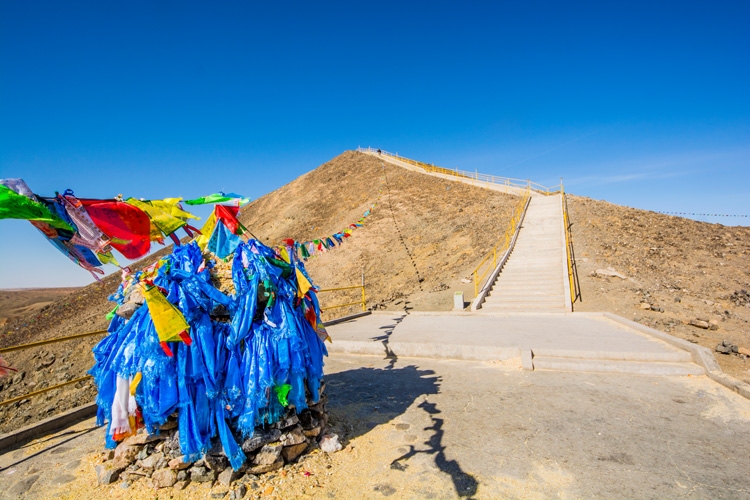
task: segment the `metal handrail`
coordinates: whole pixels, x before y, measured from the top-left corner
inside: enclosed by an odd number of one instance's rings
[[[511,178],[486,174],[481,174],[477,172],[471,172],[458,169],[447,169],[401,156],[395,153],[368,147],[366,148],[358,147],[357,151],[373,154],[377,154],[389,156],[401,161],[421,168],[429,172],[438,173],[495,184],[522,189],[528,188],[544,195],[552,195],[560,193],[562,186],[558,185],[548,187],[526,179]]]
[[[4,348],[0,348],[0,354],[17,350],[35,347],[69,340],[107,333],[107,330],[100,330],[98,331],[90,332],[63,337],[49,339],[32,343],[18,345]]]
[[[478,296],[480,285],[490,271],[496,267],[498,260],[498,254],[502,258],[503,254],[508,250],[512,237],[521,221],[523,212],[530,196],[530,188],[527,186],[525,195],[514,208],[512,217],[504,235],[499,241],[482,260],[472,273],[474,277],[474,297]],[[492,265],[488,266],[480,275],[480,270],[489,260],[492,256]],[[502,248],[498,249],[502,243]]]
[[[0,349],[0,354],[8,352],[36,347],[86,337],[108,333],[107,330],[98,330],[100,331],[89,332],[62,337],[55,338],[31,343],[8,347]],[[54,385],[46,388],[33,391],[29,393],[11,398],[0,402],[0,407],[20,401],[24,399],[38,395],[73,384],[92,378],[91,374],[73,380]]]
[[[571,299],[571,307],[578,300],[582,300],[580,288],[572,238],[572,234],[570,229],[572,225],[569,221],[567,205],[567,198],[561,186],[562,205],[563,209],[564,223],[567,263],[569,284]]]
[[[361,300],[354,302],[343,304],[339,304],[331,306],[321,307],[320,310],[322,311],[361,304],[362,310],[363,312],[366,311],[366,302],[365,281],[364,272],[362,275],[362,281],[361,285],[342,287],[323,289],[319,289],[318,293],[338,291],[345,290],[357,289],[361,289]]]
[[[93,378],[90,374],[85,376],[52,386],[19,396],[0,402],[0,407],[20,401],[24,399],[38,395],[69,385],[73,384]]]

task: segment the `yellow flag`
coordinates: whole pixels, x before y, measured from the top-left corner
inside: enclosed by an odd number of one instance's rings
[[[195,240],[197,244],[200,248],[202,252],[205,252],[211,237],[216,225],[216,218],[215,213],[212,213],[206,221],[201,230],[201,234]]]
[[[305,295],[309,290],[312,286],[308,279],[304,275],[300,270],[295,268],[297,280],[298,284],[297,297],[301,298],[305,296]]]
[[[156,331],[161,342],[181,341],[180,333],[185,332],[190,328],[181,312],[172,304],[162,294],[157,287],[153,287],[149,288],[141,284],[144,296]]]

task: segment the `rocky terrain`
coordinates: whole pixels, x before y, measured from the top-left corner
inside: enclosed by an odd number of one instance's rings
[[[453,289],[468,286],[460,281],[471,272],[480,256],[491,248],[504,230],[517,197],[415,173],[381,162],[374,157],[354,152],[346,152],[314,170],[243,208],[241,220],[248,230],[267,244],[276,244],[283,238],[294,238],[301,241],[328,235],[346,228],[375,204],[371,214],[342,246],[309,259],[307,268],[316,285],[327,288],[360,284],[363,270],[365,275],[368,307],[388,308],[451,309]],[[106,298],[117,289],[120,276],[116,274],[82,288],[40,308],[35,314],[12,320],[0,329],[0,347],[106,329],[108,322],[104,317],[114,306]],[[10,353],[4,356],[8,363],[20,371],[14,376],[0,379],[0,401],[85,375],[93,363],[91,350],[101,335]],[[0,434],[53,414],[93,400],[96,391],[89,380],[0,408]],[[321,295],[322,306],[357,301],[360,295],[359,290]],[[131,266],[134,270],[145,267],[169,251],[168,247]],[[359,310],[354,307],[331,310],[324,318],[331,319]]]
[[[608,311],[714,350],[716,358],[724,372],[750,384],[750,250],[750,227],[713,224],[616,205],[583,197],[568,196],[568,205],[583,300],[575,305],[576,311]],[[735,352],[723,344],[737,347]]]
[[[454,290],[465,290],[467,300],[472,297],[472,286],[464,282],[480,259],[504,233],[516,197],[408,171],[360,153],[346,152],[289,184],[245,206],[240,219],[252,234],[270,245],[288,237],[302,241],[328,236],[347,227],[375,204],[365,222],[341,246],[309,258],[307,269],[317,285],[324,288],[358,285],[364,273],[369,308],[396,310],[450,310]],[[609,311],[715,350],[723,371],[750,383],[750,324],[750,228],[708,224],[570,195],[568,201],[582,297],[575,311]],[[0,347],[106,328],[105,314],[113,307],[106,299],[116,289],[120,276],[110,276],[100,282],[61,295],[8,290],[0,293],[0,318],[9,318],[0,328]],[[101,337],[95,336],[4,355],[20,372],[0,381],[0,401],[83,375],[92,364],[91,348]],[[95,393],[90,381],[80,383],[0,408],[0,434],[62,410],[92,401]],[[312,483],[325,475],[332,462],[331,456],[313,451],[312,455],[267,475],[245,481],[256,495],[272,491],[289,478]],[[358,300],[358,291],[322,295],[323,305]],[[106,469],[114,456],[105,453],[90,460]],[[357,306],[327,312],[328,319],[357,311]],[[144,267],[168,251],[168,247],[131,267]],[[139,460],[166,453],[153,445]],[[178,472],[161,474],[176,480]]]

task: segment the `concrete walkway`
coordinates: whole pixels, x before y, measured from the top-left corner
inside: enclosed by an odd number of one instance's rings
[[[635,373],[659,375],[700,375],[705,373],[705,368],[694,363],[690,352],[600,315],[585,313],[568,314],[550,313],[519,314],[455,313],[399,313],[377,312],[371,315],[328,327],[333,342],[328,351],[359,354],[382,354],[395,358],[407,356],[494,361],[506,361],[514,358],[528,370],[546,370]]]
[[[532,197],[514,248],[508,260],[486,299],[481,306],[481,312],[517,312],[521,311],[556,312],[571,312],[569,293],[566,289],[567,273],[561,195]]]
[[[334,353],[326,361],[326,378],[332,427],[347,447],[325,458],[330,468],[307,477],[292,472],[268,481],[276,487],[271,496],[249,486],[247,498],[315,498],[326,499],[421,498],[533,499],[554,498],[629,499],[750,499],[747,475],[750,465],[750,402],[703,377],[661,377],[579,373],[529,372],[501,363],[413,358],[385,359],[381,356],[362,356]],[[18,500],[133,498],[213,499],[208,483],[190,485],[183,491],[97,485],[92,457],[103,449],[103,429],[93,429],[93,418],[59,435],[42,438],[20,449],[0,456],[0,498]]]

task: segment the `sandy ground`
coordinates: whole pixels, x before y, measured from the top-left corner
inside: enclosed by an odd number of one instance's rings
[[[750,445],[744,437],[750,432],[750,402],[703,377],[661,377],[521,371],[518,360],[496,363],[400,358],[394,361],[370,356],[335,355],[327,360],[327,390],[333,430],[343,438],[345,449],[329,455],[318,450],[282,470],[262,477],[239,479],[248,486],[248,498],[522,498],[750,498],[746,472],[750,466]],[[124,487],[120,484],[97,486],[93,467],[101,460],[102,430],[91,430],[92,421],[86,421],[59,438],[44,438],[0,457],[0,498],[37,499],[59,498],[64,499],[193,499],[218,498],[227,488],[221,485],[191,484],[184,491],[154,490],[146,478]]]

